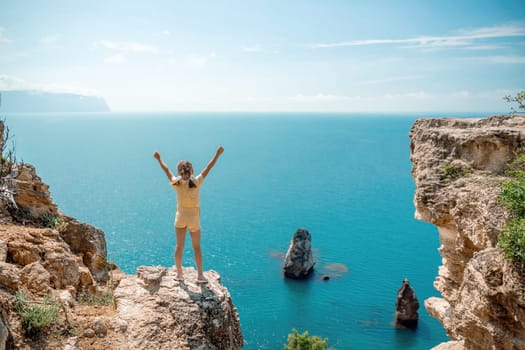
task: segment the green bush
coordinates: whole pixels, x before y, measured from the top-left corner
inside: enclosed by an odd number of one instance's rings
[[[39,218],[43,226],[49,228],[58,228],[62,221],[60,217],[58,215],[50,213],[45,213]]]
[[[28,222],[32,222],[36,219],[33,215],[31,211],[27,208],[19,206],[15,211],[13,215],[16,221],[25,225]]]
[[[307,330],[303,334],[299,334],[297,330],[293,329],[291,334],[288,335],[288,343],[284,346],[284,350],[326,350],[328,345],[328,339],[325,338],[324,340],[317,336],[309,336]]]
[[[501,192],[499,198],[500,202],[505,206],[512,212],[514,216],[519,217],[525,217],[525,177],[521,178],[515,178],[502,184],[501,188]]]
[[[525,263],[525,218],[512,218],[503,230],[503,233],[499,237],[498,241],[498,245],[503,251],[506,258],[518,263]]]
[[[471,170],[467,167],[455,164],[448,162],[447,162],[442,165],[443,174],[442,178],[447,179],[454,180],[460,177],[467,175],[470,171]]]
[[[521,151],[508,166],[506,174],[512,178],[501,185],[501,192],[499,196],[499,201],[511,211],[512,218],[503,229],[502,233],[498,239],[498,246],[503,252],[506,258],[521,264],[525,264],[525,152]]]
[[[525,151],[521,151],[516,154],[516,156],[512,162],[508,164],[506,172],[507,175],[513,178],[520,179],[521,179],[525,178]]]
[[[28,336],[33,336],[41,332],[46,327],[55,322],[61,305],[48,296],[40,303],[38,303],[28,300],[24,294],[17,292],[15,296],[15,308],[21,320],[22,327]]]

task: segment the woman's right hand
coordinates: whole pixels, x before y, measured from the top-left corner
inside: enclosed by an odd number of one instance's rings
[[[160,160],[160,155],[158,151],[155,151],[153,155],[155,159]]]

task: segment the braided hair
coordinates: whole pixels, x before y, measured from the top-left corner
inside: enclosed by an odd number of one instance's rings
[[[177,165],[177,170],[179,175],[185,180],[189,180],[189,188],[193,188],[197,187],[197,186],[194,181],[194,177],[192,176],[193,170],[193,168],[192,163],[186,160],[181,160]]]

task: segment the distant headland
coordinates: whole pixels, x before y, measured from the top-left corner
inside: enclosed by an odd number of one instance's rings
[[[96,96],[88,96],[70,93],[57,93],[35,90],[12,90],[8,91],[0,91],[0,112],[7,113],[22,113],[45,112],[109,112],[110,110],[104,98]]]

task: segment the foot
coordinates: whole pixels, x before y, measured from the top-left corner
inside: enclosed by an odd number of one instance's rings
[[[203,274],[199,274],[198,279],[197,277],[197,282],[200,283],[207,283],[208,281],[208,280]]]
[[[177,281],[184,281],[184,278],[182,273],[177,273],[176,278]]]

